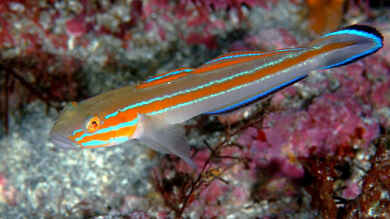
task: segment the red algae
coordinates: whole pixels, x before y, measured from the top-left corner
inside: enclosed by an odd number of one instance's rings
[[[267,1],[266,1],[262,0],[228,0],[224,1],[218,0],[181,0],[181,3],[185,4],[189,4],[192,3],[196,5],[201,5],[209,9],[209,10],[218,9],[223,9],[225,10],[231,8],[239,11],[242,5],[253,6],[257,5],[262,7],[267,8]],[[274,1],[268,1],[272,3],[276,3],[276,0],[272,0]]]
[[[23,104],[31,102],[38,99],[44,102],[47,106],[52,107],[58,110],[61,108],[61,101],[77,100],[79,86],[78,82],[74,80],[76,72],[80,69],[80,61],[66,56],[60,57],[53,54],[44,52],[41,50],[33,50],[30,54],[13,58],[2,58],[0,66],[5,72],[6,78],[1,85],[3,89],[2,95],[0,99],[0,105],[5,106],[0,109],[1,118],[8,118],[9,112],[21,111]],[[6,134],[8,131],[8,120],[4,119],[3,122]]]
[[[206,205],[213,205],[217,204],[218,198],[219,197],[220,197],[226,192],[227,188],[226,184],[220,181],[214,181],[210,183],[210,184],[207,188],[200,193],[201,200],[202,199],[203,199]]]
[[[176,5],[168,1],[160,1],[152,0],[143,5],[144,14],[146,18],[155,13],[161,14],[163,19],[168,22],[178,19],[185,20],[190,30],[181,37],[189,44],[202,44],[211,49],[215,49],[217,45],[215,39],[215,30],[225,30],[226,26],[223,20],[210,16],[212,11],[227,11],[229,16],[230,15],[237,13],[239,20],[244,20],[245,16],[242,11],[242,7],[252,7],[257,6],[265,8],[269,7],[269,1],[259,0],[233,0],[229,1],[207,0],[181,0]],[[164,28],[160,27],[159,30],[160,35],[164,32]],[[167,13],[174,11],[173,16]],[[198,27],[202,29],[202,31],[197,31]],[[272,3],[278,2],[275,0]]]
[[[268,50],[277,49],[296,47],[298,44],[297,39],[291,33],[291,32],[283,28],[273,28],[271,29],[267,29],[260,32],[259,35],[255,36],[254,35],[254,39],[258,39],[254,42],[258,45],[260,45]],[[258,41],[258,43],[255,42]]]
[[[345,207],[345,211],[340,215],[346,218],[360,218],[381,217],[386,218],[390,216],[390,202],[386,193],[388,193],[390,189],[390,168],[389,169],[390,161],[390,156],[389,146],[390,140],[389,135],[385,135],[376,141],[376,151],[375,155],[371,157],[370,162],[372,166],[364,178],[361,188],[352,184],[352,186],[356,188],[351,188],[353,196],[360,191],[360,194],[353,200],[347,203]],[[357,212],[356,209],[360,209]]]
[[[217,47],[215,37],[211,35],[205,36],[201,35],[203,34],[196,33],[192,33],[186,38],[186,42],[189,44],[204,44],[207,48],[211,49],[215,49]]]
[[[270,108],[265,110],[264,119],[243,131],[238,139],[238,143],[243,146],[244,154],[250,161],[248,167],[252,172],[251,176],[259,179],[260,185],[251,195],[258,200],[268,199],[270,196],[260,195],[272,191],[271,187],[265,185],[278,185],[279,189],[288,188],[291,182],[298,182],[298,184],[292,183],[293,187],[303,187],[312,197],[311,205],[320,212],[323,217],[333,218],[339,215],[357,215],[353,211],[359,205],[366,205],[362,208],[365,213],[359,214],[367,216],[369,207],[374,205],[374,200],[378,200],[380,192],[386,186],[371,192],[367,191],[372,177],[366,175],[366,181],[356,175],[356,166],[353,175],[343,173],[339,168],[345,164],[352,165],[351,160],[363,159],[356,154],[360,153],[367,154],[371,149],[370,145],[381,135],[380,127],[388,127],[385,111],[390,104],[389,99],[389,66],[379,53],[362,61],[335,70],[328,76],[335,81],[320,80],[314,83],[309,80],[303,82],[303,87],[311,86],[317,93],[305,105],[291,106],[293,96],[299,95],[302,91],[296,87],[290,87],[274,95],[271,100]],[[382,170],[375,172],[377,179],[384,178],[382,182],[387,182],[386,174]],[[387,201],[381,199],[380,206],[389,206]],[[277,177],[286,180],[286,184],[278,183]]]
[[[193,159],[197,167],[196,171],[190,169],[184,161],[176,159],[174,163],[163,162],[154,172],[154,178],[153,182],[156,190],[161,196],[167,208],[172,212],[175,218],[181,218],[185,212],[189,211],[193,212],[199,217],[203,216],[214,217],[225,215],[227,206],[221,205],[221,202],[231,202],[241,206],[249,196],[246,191],[241,191],[242,187],[234,185],[224,179],[224,175],[231,172],[237,165],[246,163],[245,158],[240,157],[240,149],[229,144],[225,141],[221,141],[216,148],[210,148],[194,152]],[[233,194],[238,194],[238,196],[233,196]],[[170,168],[169,165],[175,165]]]
[[[17,201],[16,198],[17,192],[14,187],[13,187],[5,176],[4,174],[0,173],[0,203],[5,203],[9,205],[15,205]]]
[[[275,177],[303,182],[303,188],[312,195],[312,206],[320,211],[322,216],[332,218],[344,211],[339,211],[335,199],[335,190],[342,180],[341,172],[333,170],[347,160],[356,158],[356,152],[369,150],[368,146],[380,135],[380,125],[387,125],[375,116],[377,108],[385,108],[389,105],[387,96],[388,80],[388,66],[381,64],[374,67],[374,63],[383,63],[380,57],[374,57],[363,62],[356,63],[337,70],[332,75],[339,84],[334,93],[325,92],[321,95],[313,98],[305,108],[292,107],[284,103],[292,103],[288,98],[300,93],[295,86],[286,89],[273,97],[271,101],[271,110],[276,110],[283,104],[283,111],[267,112],[262,122],[246,129],[239,137],[238,143],[244,146],[244,153],[251,161],[248,166],[252,172],[251,176],[260,179],[258,173],[263,171],[262,177],[267,176],[272,178],[263,178],[264,184],[251,194],[256,200],[269,199],[270,196],[262,195],[272,191],[271,187],[264,185],[276,185],[281,190],[302,185],[289,182],[282,184],[274,183]],[[348,176],[344,186],[340,192],[340,200],[344,200],[344,205],[340,205],[350,209],[351,203],[347,200],[356,200],[365,192],[358,177]],[[312,85],[310,81],[303,83],[307,86],[318,86],[319,92],[329,88],[331,84],[320,82]],[[294,195],[286,191],[285,195]]]
[[[355,182],[347,182],[347,187],[343,190],[342,194],[343,198],[348,199],[354,199],[359,195],[361,194],[361,186],[359,186],[359,184]]]
[[[327,94],[315,99],[309,107],[307,111],[288,111],[277,113],[271,113],[264,118],[261,131],[262,135],[254,128],[249,129],[240,136],[239,143],[250,147],[249,151],[255,162],[259,165],[265,167],[272,161],[276,162],[280,167],[280,172],[286,176],[295,177],[299,177],[303,176],[302,168],[294,161],[299,157],[306,157],[311,156],[313,152],[317,154],[336,154],[339,146],[358,144],[361,148],[366,148],[369,143],[378,136],[379,132],[378,124],[374,121],[370,123],[365,122],[362,116],[371,113],[359,105],[353,98],[337,93],[335,94]]]
[[[73,18],[66,21],[65,25],[66,29],[66,31],[70,36],[75,37],[79,37],[83,35],[87,32],[87,23],[86,25],[85,20],[84,16],[79,16],[74,18]]]
[[[334,184],[337,173],[335,168],[334,168],[337,162],[337,157],[324,157],[326,158],[312,156],[302,161],[306,168],[307,174],[309,176],[306,183],[305,190],[310,194],[312,199],[311,204],[314,208],[319,210],[321,214],[324,218],[336,218],[337,214],[337,207],[333,197]]]
[[[390,105],[390,78],[389,80],[376,84],[374,88],[370,99],[374,104],[374,106],[378,108],[382,107],[386,107]]]

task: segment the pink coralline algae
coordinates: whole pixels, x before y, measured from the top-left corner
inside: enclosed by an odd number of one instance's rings
[[[370,114],[370,111],[361,106],[356,98],[340,93],[333,94],[326,94],[315,99],[313,103],[309,106],[307,110],[299,110],[270,113],[264,118],[261,129],[253,128],[249,128],[243,133],[238,142],[242,145],[248,146],[248,154],[253,160],[255,165],[259,167],[268,167],[272,165],[276,166],[279,171],[278,173],[289,177],[296,178],[302,177],[304,173],[302,168],[297,160],[299,158],[306,158],[313,154],[322,155],[347,155],[354,144],[364,148],[374,139],[379,135],[379,127],[377,121],[366,121],[365,116]]]
[[[360,193],[361,195],[361,186],[359,186],[359,184],[355,182],[348,182],[345,189],[343,190],[342,195],[345,199],[355,199]]]
[[[16,197],[17,193],[14,187],[12,186],[4,175],[0,173],[0,203],[5,203],[11,205],[15,205],[16,203]]]
[[[58,53],[68,50],[66,42],[74,38],[85,38],[83,44],[91,44],[101,36],[105,35],[121,41],[126,50],[129,44],[135,47],[133,40],[134,36],[141,31],[153,35],[155,30],[161,41],[171,40],[175,38],[180,38],[191,44],[203,44],[211,49],[216,47],[215,39],[219,32],[226,30],[227,21],[232,20],[237,16],[240,21],[245,17],[242,11],[243,6],[250,7],[258,6],[265,8],[269,7],[269,1],[261,0],[233,0],[227,1],[213,0],[183,0],[179,1],[153,0],[145,1],[135,0],[128,4],[121,5],[117,2],[104,3],[96,2],[80,1],[72,4],[64,3],[53,4],[49,1],[32,2],[26,1],[0,2],[0,48],[12,48],[27,45],[35,50],[43,46],[52,48]],[[227,19],[213,15],[216,10],[227,14]],[[180,29],[184,27],[184,31],[170,31],[171,24]],[[176,26],[179,19],[184,26]],[[89,32],[90,37],[83,37]]]
[[[200,214],[203,215],[207,215],[211,217],[223,216],[224,215],[224,211],[222,207],[219,207],[218,203],[218,199],[222,197],[227,192],[228,186],[222,182],[217,180],[215,180],[204,190],[201,192],[199,198],[195,201],[193,206],[198,206],[204,208],[202,213]]]
[[[79,37],[81,36],[87,32],[87,25],[85,22],[83,17],[82,16],[78,16],[80,17],[77,17],[70,19],[65,23],[66,31],[70,36],[75,37]]]
[[[258,4],[259,6],[259,4],[265,7],[266,5],[266,1],[260,0],[181,0],[182,3],[187,4],[191,2],[192,2],[197,5],[203,5],[207,7],[211,10],[214,8],[219,9],[226,9],[231,8],[238,9],[240,8],[242,4],[247,4],[245,5],[252,6]]]
[[[390,79],[389,62],[390,60],[386,60],[383,56],[375,56],[373,57],[368,57],[366,60],[367,65],[367,69],[370,73],[368,76],[372,82],[376,82],[371,89],[371,95],[369,98],[370,103],[372,103],[376,109],[390,106]],[[384,50],[380,51],[384,54],[389,51]]]
[[[382,107],[386,107],[390,105],[390,80],[389,80],[376,84],[373,90],[371,99],[375,105],[375,106],[379,108]]]
[[[234,19],[231,17],[236,17],[240,20],[244,20],[245,16],[242,9],[243,6],[250,7],[258,6],[267,9],[273,4],[277,2],[277,0],[270,1],[258,0],[231,0],[227,1],[215,0],[182,0],[175,4],[169,1],[150,0],[144,3],[143,8],[144,16],[147,20],[152,14],[159,14],[164,22],[172,23],[175,20],[184,20],[187,25],[186,31],[181,33],[181,37],[189,44],[202,44],[211,49],[215,49],[217,45],[216,42],[217,30],[226,30],[226,21],[220,18],[211,16],[213,11],[225,11],[230,19]],[[159,27],[159,35],[165,35],[164,25],[161,25],[161,21],[157,21],[151,20],[148,25],[149,27],[152,24]]]
[[[247,38],[246,41],[251,42],[252,42],[257,45],[262,45],[265,47],[263,48],[272,49],[279,49],[292,47],[296,47],[298,44],[298,42],[294,36],[287,30],[283,28],[271,28],[273,29],[268,29],[260,32],[258,35]]]

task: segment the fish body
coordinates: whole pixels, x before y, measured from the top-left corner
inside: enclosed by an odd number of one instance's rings
[[[135,139],[156,150],[165,153],[171,153],[180,157],[192,166],[195,166],[189,156],[189,147],[186,142],[183,131],[178,124],[201,114],[218,114],[228,112],[257,100],[304,78],[313,70],[327,69],[344,65],[376,52],[383,46],[383,38],[377,30],[368,26],[355,25],[327,34],[312,42],[297,48],[278,50],[266,52],[252,51],[229,53],[216,58],[196,68],[181,68],[162,74],[157,75],[138,85],[124,87],[101,94],[65,108],[59,117],[51,132],[51,139],[57,145],[67,148],[91,148],[111,146],[120,144]]]

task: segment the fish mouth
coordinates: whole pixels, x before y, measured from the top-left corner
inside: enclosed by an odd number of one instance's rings
[[[50,141],[56,146],[66,149],[77,149],[78,147],[78,145],[68,138],[62,135],[54,133],[51,133],[50,136]]]

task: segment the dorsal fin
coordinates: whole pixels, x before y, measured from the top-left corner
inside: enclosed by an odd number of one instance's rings
[[[217,62],[233,61],[234,60],[246,58],[253,57],[257,57],[265,54],[268,52],[250,51],[245,51],[243,52],[230,52],[219,56],[205,63],[204,65],[206,65]]]
[[[138,85],[137,88],[144,88],[153,86],[171,81],[176,80],[187,75],[189,73],[193,71],[193,69],[189,68],[181,68],[168,72],[160,74],[158,74],[152,77]]]
[[[253,51],[237,52],[233,52],[227,53],[211,60],[207,62],[201,66],[197,68],[191,73],[196,74],[207,72],[212,70],[215,69],[226,67],[240,63],[250,62],[250,61],[267,57],[272,56],[278,54],[285,53],[293,51],[301,50],[303,48],[293,48],[291,49],[275,50],[267,52]]]

